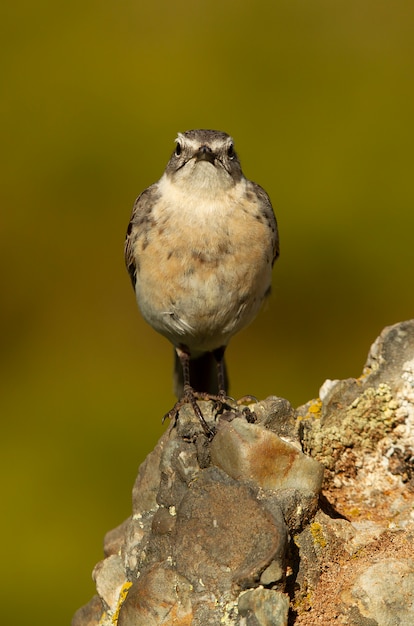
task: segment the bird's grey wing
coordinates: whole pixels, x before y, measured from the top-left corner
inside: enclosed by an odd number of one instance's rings
[[[279,255],[279,238],[277,222],[269,196],[263,188],[256,183],[252,182],[252,186],[261,206],[262,212],[272,234],[273,257],[272,264],[276,261]]]
[[[124,249],[125,262],[134,290],[139,270],[139,260],[136,253],[136,247],[137,240],[142,238],[145,241],[152,223],[151,216],[153,207],[159,196],[157,184],[155,183],[142,192],[135,201],[130,221],[127,230]]]

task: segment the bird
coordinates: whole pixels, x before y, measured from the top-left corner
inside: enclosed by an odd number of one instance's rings
[[[228,383],[224,354],[230,339],[254,319],[271,288],[273,265],[279,255],[279,239],[277,223],[269,196],[261,186],[245,177],[231,136],[222,131],[198,129],[178,133],[174,150],[160,179],[142,192],[135,201],[125,240],[125,260],[140,311],[146,322],[173,344],[175,352],[174,386],[178,401],[168,415],[177,417],[181,407],[189,401],[207,434],[211,432],[197,403],[197,399],[226,399]]]

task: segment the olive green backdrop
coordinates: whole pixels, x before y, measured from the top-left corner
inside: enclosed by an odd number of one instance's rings
[[[2,563],[0,576],[2,623],[12,626],[63,626],[94,591],[89,572],[102,556],[102,535],[129,515],[131,490],[137,469],[162,432],[161,417],[174,403],[171,387],[172,348],[141,321],[123,262],[123,238],[136,195],[162,174],[178,131],[201,127],[225,130],[234,136],[245,174],[262,185],[271,196],[281,229],[281,257],[275,268],[272,300],[253,326],[235,338],[227,351],[233,394],[282,395],[296,406],[317,395],[323,379],[360,375],[369,346],[384,325],[413,317],[414,219],[414,36],[414,2],[395,0],[289,0],[269,2],[238,0],[152,0],[85,0],[66,3],[20,1],[1,8],[1,179],[0,198],[1,348],[0,437]]]

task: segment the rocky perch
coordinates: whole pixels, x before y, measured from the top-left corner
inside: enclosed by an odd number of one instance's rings
[[[209,441],[189,405],[182,408],[176,425],[172,423],[140,468],[133,490],[132,516],[105,536],[103,559],[92,572],[98,594],[75,614],[71,626],[202,626],[213,625],[263,626],[341,624],[360,626],[408,626],[414,622],[414,320],[385,328],[371,349],[361,378],[324,382],[319,397],[296,410],[284,399],[273,397],[247,407],[219,413],[213,403],[200,403],[205,418],[217,434]]]

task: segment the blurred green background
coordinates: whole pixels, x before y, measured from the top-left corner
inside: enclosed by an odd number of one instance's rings
[[[189,1],[78,0],[61,5],[45,0],[36,3],[23,0],[1,8],[1,322],[1,442],[2,622],[9,625],[69,625],[72,614],[95,593],[90,570],[101,557],[103,534],[129,516],[131,490],[138,467],[164,430],[159,419],[172,405],[172,348],[141,321],[123,261],[123,239],[135,196],[162,174],[177,132],[199,127],[222,129],[234,136],[245,174],[262,185],[271,196],[281,231],[281,257],[275,268],[272,299],[256,323],[233,340],[227,353],[233,394],[281,395],[298,405],[317,395],[324,378],[359,376],[371,343],[385,325],[413,317],[414,219],[414,49],[412,1],[332,0],[266,2],[242,0]]]

